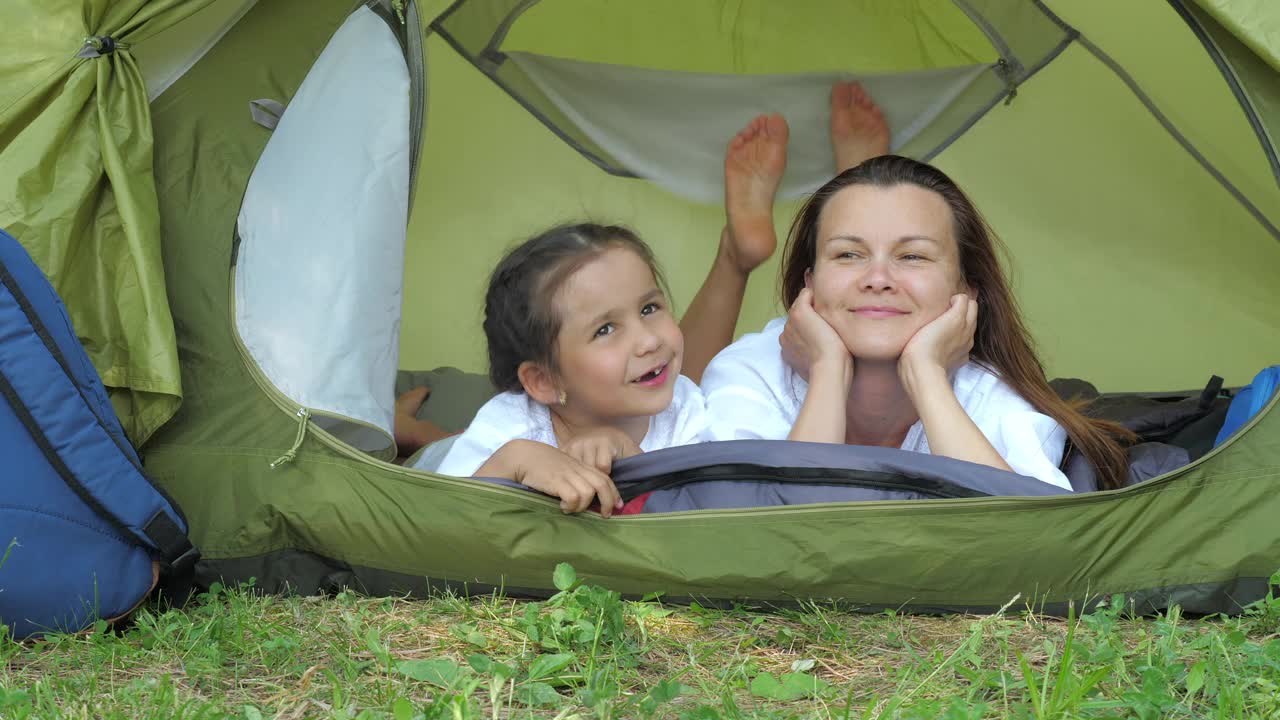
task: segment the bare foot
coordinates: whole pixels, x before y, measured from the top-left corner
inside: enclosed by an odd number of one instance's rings
[[[786,121],[779,113],[757,116],[728,143],[725,159],[725,202],[727,218],[727,243],[724,247],[740,270],[748,273],[771,256],[777,243],[773,220],[774,199],[786,166],[786,148],[789,132]]]
[[[831,139],[837,174],[859,164],[866,160],[889,152],[890,131],[882,112],[858,82],[839,82],[832,87],[830,105]]]

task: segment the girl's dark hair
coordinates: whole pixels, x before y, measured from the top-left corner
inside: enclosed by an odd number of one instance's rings
[[[532,361],[553,369],[556,365],[555,347],[562,320],[554,310],[553,301],[558,290],[574,272],[609,249],[626,248],[638,255],[651,269],[660,288],[666,291],[665,280],[650,248],[631,230],[623,226],[581,223],[556,226],[537,235],[509,251],[498,264],[491,275],[485,301],[484,331],[487,338],[490,380],[499,391],[519,392],[523,390],[517,371],[523,362]]]
[[[856,185],[884,188],[910,184],[940,195],[950,208],[963,278],[979,303],[978,322],[971,357],[994,371],[1036,409],[1062,425],[1075,448],[1079,449],[1096,469],[1102,488],[1120,487],[1127,476],[1128,462],[1124,446],[1135,441],[1134,434],[1118,424],[1082,415],[1081,405],[1063,400],[1050,388],[1000,261],[1009,253],[969,198],[945,173],[930,165],[896,155],[875,157],[834,177],[812,195],[797,215],[788,237],[780,278],[782,300],[789,308],[804,287],[805,272],[815,264],[820,216],[828,201],[841,190]]]

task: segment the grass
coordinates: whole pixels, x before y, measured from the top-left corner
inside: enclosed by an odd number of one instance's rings
[[[395,720],[533,717],[721,719],[726,718],[1280,718],[1280,598],[1269,596],[1240,617],[1189,620],[1176,611],[1145,619],[1126,616],[1123,598],[1112,598],[1091,614],[1059,620],[1010,607],[992,616],[917,617],[893,613],[865,615],[826,606],[768,613],[622,601],[608,590],[580,582],[565,564],[553,578],[561,592],[546,602],[443,596],[427,600],[369,598],[348,592],[325,598],[263,596],[248,588],[213,588],[182,611],[143,609],[123,632],[99,625],[90,631],[19,643],[0,636],[0,718],[391,718]]]

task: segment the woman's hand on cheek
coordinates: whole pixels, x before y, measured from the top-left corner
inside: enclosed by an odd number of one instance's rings
[[[813,367],[821,363],[836,363],[853,362],[843,341],[829,323],[818,314],[813,304],[813,294],[811,289],[805,288],[799,294],[789,310],[787,322],[779,339],[783,359],[800,376],[809,381]]]
[[[952,296],[948,309],[937,318],[919,329],[908,342],[899,360],[899,373],[909,390],[912,386],[912,381],[923,373],[940,371],[943,375],[967,362],[973,346],[977,324],[978,304],[965,293]]]

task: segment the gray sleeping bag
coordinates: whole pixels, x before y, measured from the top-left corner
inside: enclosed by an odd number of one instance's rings
[[[816,503],[980,497],[1003,495],[1038,496],[1069,494],[1068,490],[1035,479],[981,465],[948,458],[889,448],[771,440],[743,440],[706,443],[653,451],[619,461],[614,466],[613,479],[625,501],[650,492],[642,512],[654,513],[704,509],[727,509]],[[500,484],[523,487],[508,480],[485,479]]]
[[[703,508],[734,508],[850,501],[1059,494],[1067,491],[1036,479],[952,459],[887,448],[778,441],[751,440],[710,443],[651,452],[616,463],[613,478],[627,500],[653,490],[644,512],[663,512]],[[1214,377],[1203,392],[1180,402],[1158,401],[1135,395],[1100,396],[1092,385],[1078,380],[1056,380],[1052,383],[1061,396],[1098,399],[1095,413],[1119,421],[1145,440],[1180,440],[1179,432],[1212,411],[1215,403],[1227,405],[1217,397],[1222,379]],[[431,371],[400,371],[396,385],[397,395],[419,385],[431,387],[431,395],[416,414],[450,432],[461,431],[495,391],[487,377],[444,366]],[[1130,465],[1126,485],[1136,484],[1186,465],[1197,456],[1177,445],[1144,441],[1128,450]],[[1095,471],[1077,450],[1070,449],[1062,467],[1076,493],[1098,490]],[[439,464],[455,437],[421,449],[407,464],[430,471]],[[419,455],[432,454],[429,464],[418,463]],[[1221,420],[1207,434],[1211,440]],[[508,481],[492,481],[522,487]]]
[[[614,480],[625,500],[650,491],[643,513],[656,513],[703,509],[726,509],[816,503],[888,500],[916,500],[1007,495],[1036,496],[1065,494],[1069,491],[1036,479],[981,465],[931,455],[889,448],[786,441],[743,440],[700,444],[647,453],[618,462],[614,469]]]

